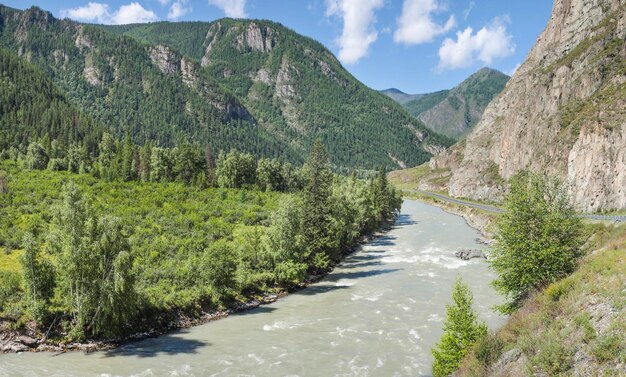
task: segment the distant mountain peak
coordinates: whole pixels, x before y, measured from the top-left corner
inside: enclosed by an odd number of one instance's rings
[[[383,93],[400,103],[413,115],[417,117],[428,127],[447,136],[457,139],[466,135],[478,121],[488,103],[504,89],[510,77],[492,68],[483,67],[452,89],[414,96],[406,101],[407,95],[402,96],[388,91]]]

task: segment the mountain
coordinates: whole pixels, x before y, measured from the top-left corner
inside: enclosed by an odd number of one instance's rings
[[[510,77],[494,69],[483,68],[452,89],[425,94],[409,95],[397,91],[402,94],[396,93],[391,89],[382,92],[404,106],[411,114],[419,119],[429,128],[437,132],[457,140],[466,135],[479,120],[485,108],[504,88]]]
[[[408,94],[403,92],[398,89],[394,88],[388,88],[390,89],[380,90],[379,92],[389,97],[400,104],[404,104],[408,102],[419,98],[423,96],[423,94]]]
[[[23,12],[0,5],[0,45],[37,66],[56,86],[69,102],[119,136],[128,132],[136,143],[150,141],[168,147],[186,139],[206,144],[216,151],[234,148],[261,156],[280,157],[295,163],[302,162],[314,140],[319,137],[325,144],[336,167],[372,169],[382,164],[392,167],[414,166],[427,160],[435,152],[451,144],[451,140],[428,129],[393,101],[363,85],[347,72],[330,52],[317,42],[270,21],[224,19],[213,22],[162,23],[114,26],[86,25],[67,20],[57,20],[50,13],[34,7]]]
[[[102,127],[68,102],[60,92],[41,70],[7,50],[0,48],[0,86],[2,90],[0,94],[0,150],[9,150],[12,145],[26,144],[29,137],[43,138],[47,136],[65,146],[78,142],[84,143],[88,150],[94,151],[101,137]]]
[[[499,200],[507,189],[507,179],[521,170],[533,170],[555,175],[568,182],[573,199],[580,210],[588,211],[626,209],[626,41],[626,0],[556,0],[549,23],[524,62],[509,82],[504,90],[486,109],[480,122],[468,136],[465,145],[458,148],[458,163],[451,164],[452,176],[449,185],[449,193],[454,196],[476,199]]]

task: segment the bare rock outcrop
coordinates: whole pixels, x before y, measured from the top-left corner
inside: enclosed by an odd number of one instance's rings
[[[250,22],[243,33],[239,34],[234,40],[234,46],[240,51],[248,50],[268,53],[272,51],[276,43],[274,31],[271,27],[261,27],[255,22]]]
[[[480,122],[467,138],[462,161],[458,166],[451,166],[453,173],[448,192],[453,196],[487,200],[500,200],[507,189],[507,180],[521,170],[535,170],[558,176],[567,181],[577,208],[584,211],[619,209],[626,207],[626,0],[556,0],[549,23],[523,64],[509,82],[503,92],[487,108]]]

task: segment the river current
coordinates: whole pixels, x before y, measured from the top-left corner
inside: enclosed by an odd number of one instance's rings
[[[480,235],[460,217],[447,213],[440,209],[417,201],[405,200],[400,214],[392,231],[366,245],[350,256],[322,281],[269,305],[200,326],[125,345],[115,350],[90,353],[67,353],[56,356],[46,353],[32,353],[0,355],[0,376],[429,376],[433,360],[430,350],[441,336],[446,304],[451,303],[451,288],[456,278],[461,277],[472,289],[475,307],[492,330],[501,326],[505,320],[489,309],[501,301],[489,284],[494,276],[483,259],[464,261],[455,258],[454,252],[463,248],[482,248],[474,241]]]

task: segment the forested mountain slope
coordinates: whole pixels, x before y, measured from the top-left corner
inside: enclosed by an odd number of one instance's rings
[[[294,163],[302,162],[315,138],[322,138],[336,167],[373,168],[381,164],[393,167],[417,165],[428,159],[432,152],[450,144],[450,140],[427,129],[394,102],[360,83],[344,70],[334,56],[320,44],[273,22],[223,19],[212,23],[163,23],[117,26],[84,25],[68,20],[57,20],[49,13],[35,7],[21,12],[0,5],[0,45],[40,67],[72,104],[120,136],[128,131],[136,143],[150,141],[168,147],[183,140],[206,144],[215,151],[235,148],[261,156],[282,157]]]
[[[41,70],[7,50],[0,48],[0,86],[2,90],[0,94],[0,150],[7,150],[16,145],[27,144],[29,139],[46,137],[66,146],[72,143],[84,143],[90,151],[94,152],[101,137],[102,129],[97,123],[70,104]]]
[[[481,120],[469,136],[461,153],[462,161],[459,166],[453,166],[453,175],[448,189],[451,195],[476,199],[499,200],[507,189],[507,180],[518,171],[528,169],[558,175],[569,183],[572,197],[580,210],[588,211],[622,209],[626,206],[626,0],[556,0],[550,21],[525,61],[512,78],[501,95],[488,106]]]
[[[483,68],[449,91],[442,91],[429,94],[404,104],[405,108],[430,128],[435,131],[456,139],[464,136],[478,123],[486,107],[504,88],[510,77],[494,69]]]
[[[504,88],[509,79],[507,75],[489,68],[483,68],[472,75],[454,88],[426,94],[410,95],[400,92],[401,94],[388,90],[380,91],[404,106],[411,114],[419,119],[429,128],[437,132],[457,140],[467,134],[480,119],[486,107]]]

